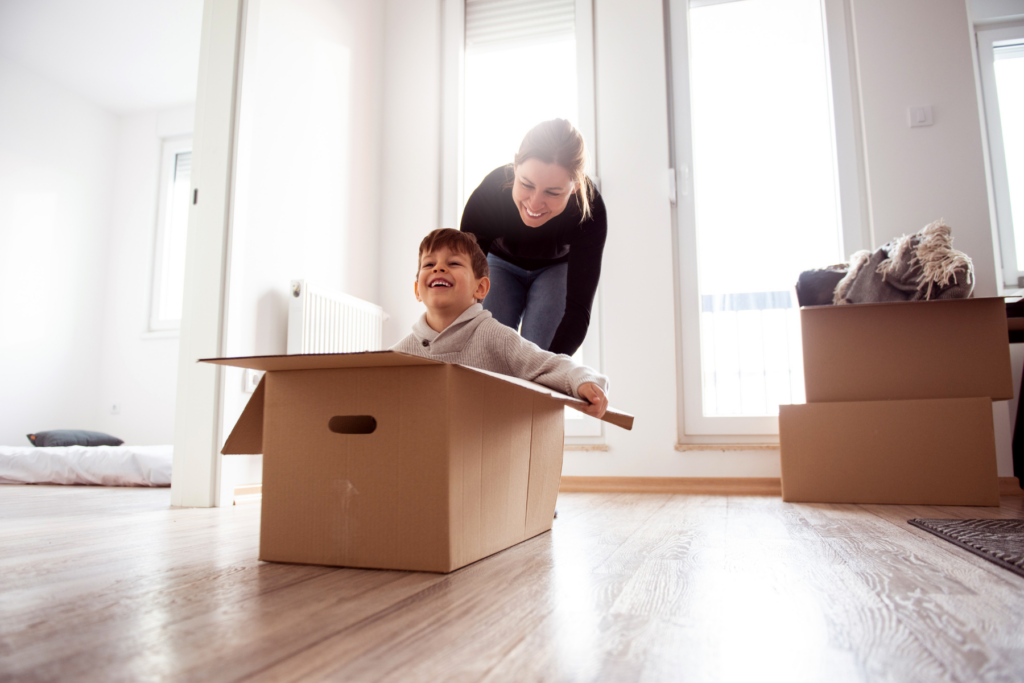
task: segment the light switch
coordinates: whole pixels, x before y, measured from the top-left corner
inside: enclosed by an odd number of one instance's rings
[[[908,107],[908,118],[910,127],[920,127],[933,125],[933,113],[932,106],[926,106]]]

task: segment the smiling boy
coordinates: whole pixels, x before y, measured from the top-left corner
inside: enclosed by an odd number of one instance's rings
[[[416,298],[425,304],[427,311],[413,326],[413,332],[391,349],[444,362],[461,364],[536,382],[589,402],[582,411],[597,418],[603,416],[608,406],[606,377],[566,356],[542,350],[535,344],[522,338],[516,331],[494,319],[479,303],[487,296],[490,284],[487,260],[472,234],[451,229],[440,229],[432,232],[421,242],[419,250],[419,268],[414,288]]]

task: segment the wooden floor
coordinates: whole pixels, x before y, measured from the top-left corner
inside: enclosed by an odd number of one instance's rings
[[[21,681],[280,680],[410,681],[995,681],[1024,679],[1024,580],[905,523],[912,517],[1024,517],[1022,498],[1004,498],[1001,509],[785,504],[777,498],[635,494],[562,494],[553,531],[449,575],[338,569],[257,562],[259,504],[219,509],[170,509],[166,490],[0,486],[0,679]]]

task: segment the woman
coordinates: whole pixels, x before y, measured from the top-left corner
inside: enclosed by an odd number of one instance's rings
[[[473,233],[489,260],[491,287],[483,305],[500,322],[520,331],[523,337],[552,352],[573,355],[585,339],[595,292],[598,284],[607,229],[605,208],[600,195],[584,172],[586,158],[582,135],[566,120],[543,121],[527,133],[512,164],[499,167],[487,176],[466,202],[460,230]]]

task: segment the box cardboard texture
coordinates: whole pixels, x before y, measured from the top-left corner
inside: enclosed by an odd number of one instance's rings
[[[787,501],[834,503],[889,503],[931,505],[999,505],[991,400],[984,398],[897,401],[839,402],[780,406],[780,441],[782,445],[782,498]]]
[[[945,398],[988,397],[993,400],[1010,400],[1014,395],[1010,359],[1005,301],[999,297],[934,301],[809,307],[800,310],[803,345],[806,397],[807,403]]]
[[[801,502],[961,505],[999,505],[997,468],[991,401],[1013,398],[1005,304],[1001,298],[847,305],[801,308],[801,320],[807,405],[781,406],[779,418],[783,501]]]
[[[449,572],[551,529],[560,478],[563,449],[564,405],[582,402],[533,383],[395,352],[277,356],[207,361],[267,371],[221,451],[225,454],[264,454],[260,560],[353,567]],[[631,429],[632,417],[611,410],[606,420]]]

